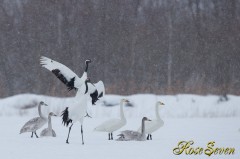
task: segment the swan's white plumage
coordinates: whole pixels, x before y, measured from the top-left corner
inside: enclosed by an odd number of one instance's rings
[[[146,134],[150,134],[154,132],[163,126],[164,124],[163,120],[159,119],[161,120],[158,119],[157,119],[150,121],[146,121],[145,124],[146,124],[145,127]]]
[[[116,119],[111,119],[107,121],[106,121],[94,129],[97,131],[107,132],[110,133],[115,131],[119,129],[125,125],[126,125],[126,120]]]
[[[111,119],[106,121],[95,128],[94,130],[99,131],[101,131],[111,133],[121,128],[125,125],[126,125],[127,122],[123,112],[123,105],[125,102],[129,102],[127,100],[123,99],[122,98],[120,105],[120,114],[121,118],[119,119]]]
[[[145,124],[145,130],[146,134],[150,134],[156,131],[164,125],[164,121],[160,118],[159,111],[159,107],[163,105],[165,105],[161,102],[157,102],[155,106],[155,109],[156,119],[150,121],[146,121]],[[141,132],[141,126],[138,130],[138,132]]]

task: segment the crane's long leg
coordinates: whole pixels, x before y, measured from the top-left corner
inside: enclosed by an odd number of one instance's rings
[[[113,133],[111,131],[111,140],[113,140]]]
[[[82,141],[82,145],[84,145],[83,134],[83,128],[81,124],[81,129]]]
[[[150,140],[152,140],[152,135],[150,133]]]
[[[111,133],[108,133],[108,140],[111,140]]]
[[[37,139],[38,137],[37,133],[36,135],[36,130],[34,133],[36,137]]]
[[[66,143],[70,144],[69,143],[68,141],[71,129],[71,127],[74,125],[72,124],[69,128],[68,136],[66,142]]]
[[[33,131],[31,137],[32,139],[33,136]]]

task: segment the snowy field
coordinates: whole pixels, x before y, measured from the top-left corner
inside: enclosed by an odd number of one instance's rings
[[[165,159],[182,158],[186,159],[193,158],[206,159],[204,158],[225,159],[240,159],[240,105],[240,97],[234,96],[229,96],[229,101],[218,102],[218,96],[203,96],[189,95],[167,96],[143,95],[136,95],[125,97],[129,99],[133,105],[132,107],[125,107],[124,110],[127,120],[127,125],[120,130],[114,133],[115,140],[117,134],[122,130],[128,129],[135,130],[139,127],[142,116],[147,116],[153,120],[155,117],[154,107],[157,100],[161,100],[166,105],[159,111],[165,123],[163,127],[153,134],[153,140],[141,142],[133,141],[124,142],[116,141],[108,141],[106,133],[92,131],[95,127],[104,121],[112,117],[119,117],[119,106],[117,101],[124,97],[112,95],[107,95],[104,102],[116,106],[103,106],[101,102],[97,105],[89,108],[89,112],[93,118],[85,118],[84,125],[84,133],[85,145],[81,145],[81,138],[80,123],[74,124],[69,140],[70,144],[65,143],[68,131],[68,128],[62,126],[60,117],[52,117],[53,127],[57,134],[57,138],[30,138],[31,133],[19,134],[19,131],[23,124],[31,118],[37,116],[37,108],[33,106],[41,100],[43,100],[51,106],[51,110],[45,110],[46,112],[51,111],[61,111],[60,107],[65,106],[71,98],[56,98],[26,94],[28,95],[20,95],[0,100],[0,123],[1,127],[0,136],[0,145],[1,159],[48,159],[53,158],[60,159],[64,159],[68,158],[73,159],[81,158],[98,159],[147,159]],[[215,141],[215,147],[235,147],[235,155],[212,155],[211,157],[204,155],[187,155],[183,154],[179,156],[173,155],[173,150],[180,141],[188,141],[193,139],[194,143],[193,147],[201,147],[206,148],[207,143],[211,141]],[[22,109],[27,107],[33,107],[29,109]],[[39,134],[46,125],[42,129],[37,132]]]
[[[1,130],[0,134],[1,152],[1,159],[49,159],[53,158],[60,159],[80,159],[92,159],[96,158],[101,159],[145,159],[149,158],[154,159],[193,158],[197,158],[202,159],[206,158],[229,159],[239,159],[240,155],[240,133],[238,129],[240,126],[239,122],[240,118],[225,118],[205,119],[201,118],[187,119],[165,119],[165,125],[157,132],[153,134],[153,140],[151,141],[140,142],[134,141],[123,142],[119,141],[107,141],[107,134],[93,131],[94,127],[106,119],[100,118],[86,119],[84,123],[84,133],[85,145],[81,145],[80,123],[77,123],[73,126],[68,146],[65,142],[67,135],[68,129],[62,126],[60,118],[53,118],[53,128],[57,134],[57,138],[30,138],[31,133],[19,134],[20,127],[30,118],[26,117],[1,117],[0,120]],[[173,148],[176,147],[178,142],[183,140],[187,141],[192,140],[195,142],[195,147],[206,147],[206,144],[210,141],[216,141],[216,147],[234,147],[236,150],[235,155],[227,156],[212,155],[211,158],[205,155],[189,156],[185,155],[175,156],[173,153]],[[122,129],[138,129],[140,119],[129,119],[127,125]],[[117,133],[113,133],[115,138]]]

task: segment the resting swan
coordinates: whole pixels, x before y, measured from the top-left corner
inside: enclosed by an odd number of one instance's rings
[[[38,106],[38,109],[39,117],[36,117],[32,119],[25,123],[23,127],[21,128],[20,133],[20,134],[23,133],[28,132],[32,132],[32,133],[31,137],[33,137],[33,132],[38,139],[37,133],[36,135],[36,130],[40,129],[45,123],[46,125],[47,119],[48,118],[43,117],[41,110],[41,106],[47,106],[47,104],[45,104],[45,103],[41,101]]]
[[[48,116],[48,128],[43,129],[40,134],[41,137],[48,136],[56,137],[56,134],[54,130],[52,129],[51,116],[58,116],[56,115],[52,112],[50,112]]]
[[[98,131],[107,132],[108,132],[108,140],[113,140],[113,132],[121,128],[125,125],[126,125],[127,122],[123,112],[123,104],[128,103],[129,101],[125,99],[122,99],[120,103],[120,117],[122,118],[118,119],[111,119],[106,121],[100,125],[95,128],[94,130]]]
[[[139,141],[144,141],[146,140],[145,125],[145,121],[152,121],[146,117],[143,117],[142,120],[142,128],[141,133],[136,131],[128,130],[122,131],[121,134],[117,135],[120,136],[117,140],[118,141],[128,141],[132,140]]]
[[[156,119],[145,123],[145,130],[147,135],[148,133],[147,140],[152,140],[152,133],[156,131],[161,127],[164,125],[164,121],[160,118],[159,112],[159,108],[165,104],[159,101],[156,104],[155,108],[156,118]],[[141,126],[138,130],[139,133],[141,129]]]

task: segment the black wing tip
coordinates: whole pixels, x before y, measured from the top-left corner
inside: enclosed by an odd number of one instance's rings
[[[96,90],[91,94],[90,95],[92,99],[92,105],[95,105],[97,101],[98,99],[99,101],[98,96],[98,91]]]
[[[103,93],[102,91],[98,97],[99,98],[103,97]]]
[[[75,90],[77,89],[74,87],[75,77],[71,78],[69,82],[63,75],[59,69],[53,69],[52,72],[57,78],[67,86],[68,91],[70,91],[74,89]]]

